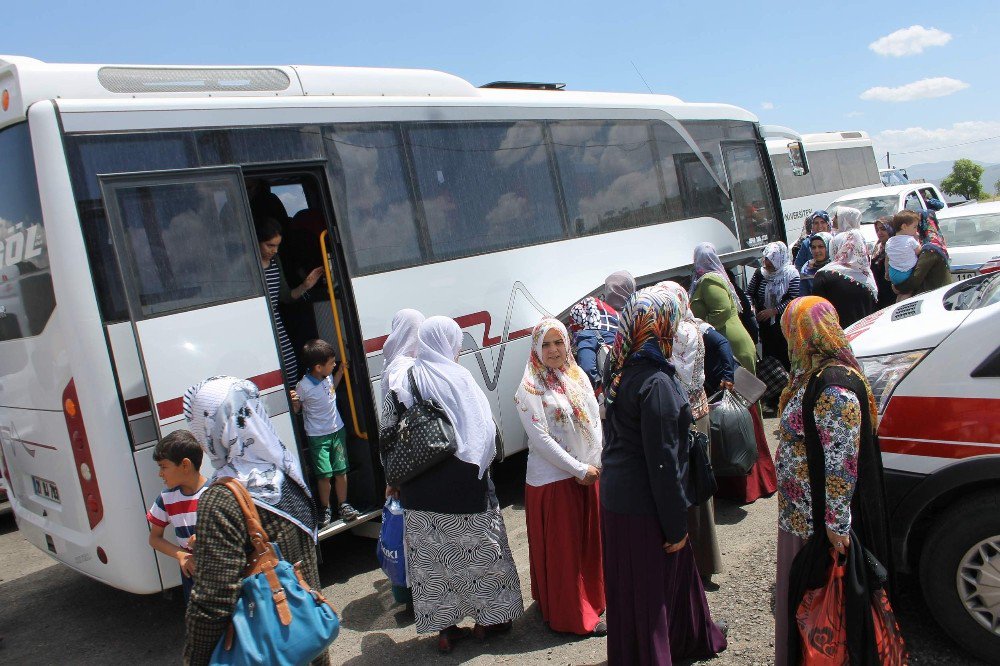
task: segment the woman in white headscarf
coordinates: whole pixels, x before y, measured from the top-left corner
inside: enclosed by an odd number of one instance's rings
[[[321,591],[316,556],[316,517],[314,505],[298,465],[272,427],[256,386],[249,380],[223,376],[210,378],[188,389],[183,398],[183,411],[190,430],[207,454],[215,471],[212,478],[234,477],[245,486],[257,508],[265,533],[276,542],[287,562],[302,562],[300,569],[310,587]],[[185,664],[208,664],[217,643],[229,624],[237,598],[250,542],[242,512],[235,498],[226,487],[213,485],[204,491],[198,505],[198,533],[194,556],[196,568],[194,586],[187,609],[184,660]],[[330,663],[325,653],[312,662],[317,665]]]
[[[691,409],[694,428],[705,434],[709,435],[709,404],[704,387],[705,379],[705,345],[700,327],[704,322],[696,318],[690,308],[688,292],[678,283],[671,281],[657,283],[656,288],[664,290],[678,301],[680,312],[680,320],[676,328],[670,360],[674,367],[678,379],[687,396]],[[709,581],[713,574],[723,572],[722,557],[718,542],[714,517],[714,502],[710,499],[700,505],[693,506],[688,509],[688,530],[698,569],[703,581]]]
[[[533,329],[531,354],[514,401],[528,437],[528,454],[525,494],[525,508],[528,536],[532,597],[538,602],[542,617],[552,630],[583,635],[605,635],[608,627],[601,618],[606,606],[601,548],[598,480],[602,442],[602,429],[599,408],[588,377],[572,357],[567,329],[557,319],[545,318]]]
[[[838,234],[830,243],[832,261],[820,269],[813,279],[812,295],[821,296],[832,303],[838,314],[841,327],[845,328],[875,311],[878,299],[878,286],[871,268],[871,260],[864,237],[860,231],[854,229]]]
[[[777,359],[787,370],[790,366],[786,341],[780,327],[780,318],[788,304],[799,296],[800,284],[800,275],[791,263],[788,248],[784,243],[779,241],[768,244],[763,251],[763,266],[757,269],[748,286],[748,293],[753,303],[760,328],[760,336],[764,355]]]
[[[842,233],[851,230],[860,230],[862,214],[860,210],[850,207],[841,206],[835,209],[832,224],[835,233]]]
[[[407,578],[412,590],[417,633],[438,632],[438,649],[449,654],[455,642],[474,633],[479,638],[511,629],[511,621],[524,611],[520,585],[499,507],[490,501],[488,469],[496,453],[496,430],[487,398],[470,373],[457,362],[463,332],[453,319],[437,316],[426,319],[419,327],[416,357],[410,371],[421,400],[434,400],[442,407],[455,431],[457,449],[456,454],[400,486],[399,493],[404,510]],[[411,407],[418,396],[398,395],[384,402],[383,427],[395,427],[402,410]],[[474,629],[457,627],[465,617],[475,618]]]

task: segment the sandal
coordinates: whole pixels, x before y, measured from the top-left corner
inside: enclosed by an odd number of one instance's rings
[[[480,641],[484,640],[490,635],[500,634],[509,632],[513,626],[511,621],[492,625],[481,625],[476,623],[472,631],[475,638]]]
[[[473,630],[467,627],[459,627],[454,625],[439,632],[438,641],[438,651],[442,654],[450,654],[454,648],[454,644],[472,635]]]

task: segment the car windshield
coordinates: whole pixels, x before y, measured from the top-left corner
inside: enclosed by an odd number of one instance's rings
[[[950,247],[965,247],[1000,243],[1000,213],[993,213],[950,218],[938,221],[940,229]]]
[[[843,200],[838,201],[827,209],[832,215],[836,207],[849,207],[858,209],[861,213],[861,224],[872,224],[881,217],[894,215],[898,210],[899,197],[895,195],[883,196]]]
[[[879,172],[883,184],[887,186],[905,185],[908,184],[908,180],[899,170],[888,170]]]

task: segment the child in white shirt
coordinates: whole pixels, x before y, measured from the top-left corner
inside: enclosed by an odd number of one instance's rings
[[[893,284],[897,286],[911,277],[921,250],[921,245],[919,241],[919,228],[920,216],[912,211],[903,211],[894,216],[892,223],[895,235],[888,239],[885,245],[887,259],[888,277]]]

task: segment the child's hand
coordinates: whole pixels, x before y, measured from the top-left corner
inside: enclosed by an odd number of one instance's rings
[[[194,575],[195,565],[193,554],[185,551],[179,551],[177,556],[182,572],[187,576],[191,577]]]
[[[289,392],[292,408],[295,413],[299,413],[301,409],[301,402],[299,396],[295,390],[291,390]]]
[[[346,356],[341,361],[341,368],[344,370],[349,369],[349,360]]]
[[[196,539],[196,535],[192,535],[189,539],[187,543],[187,549],[193,552],[195,545]]]

